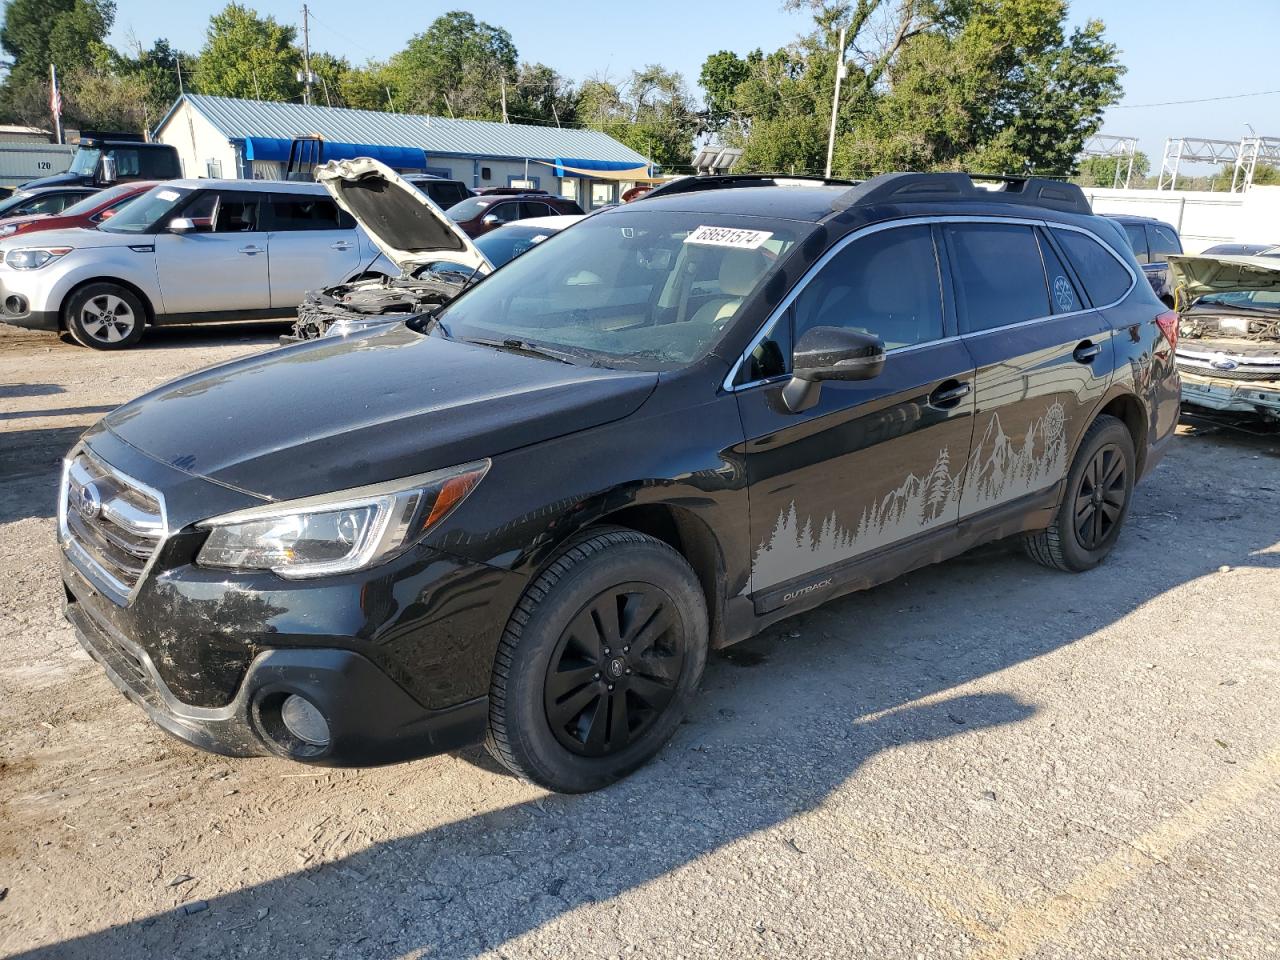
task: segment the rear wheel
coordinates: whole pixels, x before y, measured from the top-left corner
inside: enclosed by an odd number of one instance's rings
[[[706,661],[707,613],[697,578],[682,557],[667,544],[634,531],[612,528],[593,533],[568,546],[525,592],[504,633],[496,660],[490,694],[489,752],[512,771],[551,790],[573,793],[598,789],[626,776],[653,756],[675,731],[692,697]]]
[[[74,292],[64,308],[64,319],[67,330],[76,342],[95,349],[106,350],[124,349],[135,345],[142,337],[145,329],[146,313],[141,301],[133,292],[122,286],[110,283],[93,283]]]
[[[1027,535],[1024,542],[1028,555],[1043,565],[1062,570],[1078,572],[1096,567],[1112,550],[1127,516],[1136,473],[1136,459],[1132,438],[1124,423],[1113,417],[1104,414],[1094,422],[1087,431],[1068,475],[1066,490],[1053,523],[1045,530]]]

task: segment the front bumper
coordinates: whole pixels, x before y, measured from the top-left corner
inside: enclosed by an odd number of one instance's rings
[[[1280,419],[1280,381],[1240,381],[1200,375],[1184,371],[1181,375],[1182,391],[1182,400],[1184,404],[1225,413],[1259,416],[1269,419]]]
[[[364,655],[349,650],[332,648],[268,649],[257,654],[250,664],[232,701],[220,707],[198,707],[180,701],[168,688],[147,651],[117,632],[106,619],[95,614],[95,605],[105,602],[88,583],[67,577],[64,612],[89,655],[101,664],[112,683],[167,733],[195,747],[218,754],[241,757],[274,754],[322,766],[363,766],[401,761],[452,750],[482,740],[487,722],[487,697],[482,696],[439,710],[426,709]],[[331,733],[327,747],[298,752],[270,719],[272,707],[289,694],[304,696],[324,715]]]

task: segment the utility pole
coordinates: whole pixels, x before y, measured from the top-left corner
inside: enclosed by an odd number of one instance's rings
[[[839,46],[837,56],[836,72],[825,171],[825,177],[830,178],[832,174],[832,165],[836,125],[841,85],[843,79],[847,71],[844,54],[845,50],[846,29],[842,27],[839,34]]]
[[[176,54],[177,76],[179,86],[180,96],[183,96],[185,92],[184,89],[181,60],[180,54]]]
[[[302,6],[303,22],[304,51],[304,105],[310,105],[311,101],[312,77],[309,60],[309,13],[308,6],[305,2]]]
[[[502,115],[504,124],[509,123],[507,112],[507,107],[505,85],[505,77],[501,77],[501,93]]]

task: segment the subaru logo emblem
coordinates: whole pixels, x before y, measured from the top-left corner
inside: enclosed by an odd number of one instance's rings
[[[88,522],[99,517],[102,511],[102,499],[98,488],[92,483],[87,483],[76,492],[74,505],[78,514]]]

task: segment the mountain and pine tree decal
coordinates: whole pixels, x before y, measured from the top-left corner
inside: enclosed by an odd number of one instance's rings
[[[794,501],[779,515],[770,538],[759,545],[752,561],[752,588],[758,590],[899,541],[954,519],[958,510],[964,515],[1007,502],[1050,486],[1066,473],[1066,446],[1063,405],[1055,402],[1016,439],[1004,432],[998,414],[993,415],[966,462],[953,474],[949,449],[942,448],[934,465],[923,478],[910,473],[901,484],[864,508],[856,524],[849,526],[833,511],[816,524],[808,515],[801,521]]]

